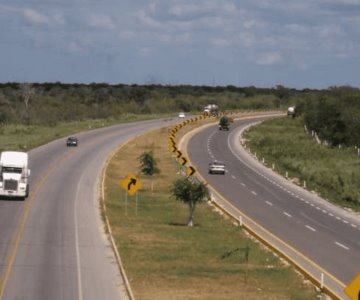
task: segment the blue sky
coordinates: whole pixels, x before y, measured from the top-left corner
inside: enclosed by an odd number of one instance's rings
[[[144,1],[140,0],[0,0],[0,82],[46,82],[81,83],[104,82],[111,84],[123,83],[134,84],[159,84],[226,85],[268,87],[279,85],[295,88],[325,88],[336,85],[348,85],[360,87],[360,0],[164,0]]]

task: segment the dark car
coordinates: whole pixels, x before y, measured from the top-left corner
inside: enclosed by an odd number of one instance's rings
[[[66,144],[68,145],[66,146],[77,146],[78,144],[78,139],[75,137],[69,137],[67,140]]]

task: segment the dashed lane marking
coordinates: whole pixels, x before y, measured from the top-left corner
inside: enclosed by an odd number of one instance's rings
[[[314,232],[317,232],[315,231],[317,230],[312,227],[308,225],[305,226],[305,227],[310,230]]]
[[[346,246],[338,242],[335,242],[336,245],[346,250],[348,250],[350,249]]]
[[[283,212],[284,215],[290,218],[292,218],[292,215],[286,212]]]

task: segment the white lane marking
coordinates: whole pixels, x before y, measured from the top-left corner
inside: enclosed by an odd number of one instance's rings
[[[77,199],[81,199],[79,195],[81,184],[82,183],[84,174],[83,174],[78,182],[78,184],[76,192],[76,196],[74,203],[74,216],[75,234],[75,238],[76,258],[77,273],[78,289],[78,300],[82,300],[83,299],[82,288],[82,283],[81,264],[81,260],[79,243],[79,239],[78,230],[79,232],[77,213],[77,205],[78,201],[76,201]]]
[[[343,223],[348,224],[350,223],[346,220],[343,220]]]
[[[292,218],[292,215],[286,212],[283,212],[284,215],[290,218]]]
[[[257,193],[255,191],[251,191],[252,194],[256,196],[257,196]]]
[[[241,182],[240,184],[245,187],[247,185],[245,183]]]
[[[352,224],[350,225],[354,228],[356,228],[358,227],[354,224]]]
[[[305,227],[310,230],[314,232],[316,232],[316,230],[312,227],[308,225],[305,226]]]
[[[336,245],[346,250],[348,250],[350,249],[346,246],[338,242],[335,242]]]
[[[267,204],[271,206],[273,206],[273,203],[269,201],[265,201],[266,203]]]
[[[333,217],[335,216],[331,213],[329,213],[329,216]]]
[[[237,178],[233,175],[230,176],[235,180]]]

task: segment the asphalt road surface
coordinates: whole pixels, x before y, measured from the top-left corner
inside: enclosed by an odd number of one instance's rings
[[[119,145],[135,135],[170,124],[171,120],[154,120],[113,126],[86,132],[76,135],[80,141],[78,147],[66,147],[66,139],[60,139],[28,152],[31,171],[30,184],[30,197],[24,201],[0,199],[0,299],[25,299],[30,300],[81,299],[127,299],[122,278],[111,246],[104,232],[104,226],[100,216],[99,203],[99,183],[103,167],[108,157]]]
[[[233,123],[230,131],[219,131],[216,125],[208,127],[194,135],[187,144],[187,151],[192,164],[196,166],[199,173],[211,186],[219,196],[217,200],[229,211],[235,215],[242,216],[245,222],[273,245],[299,264],[317,280],[322,283],[338,296],[345,299],[343,289],[360,271],[360,224],[359,215],[346,211],[328,203],[314,194],[305,190],[273,172],[270,168],[264,166],[241,147],[240,138],[240,132],[249,124],[264,118],[249,120],[240,120]],[[225,175],[208,175],[208,163],[214,160],[224,161],[227,171]]]

